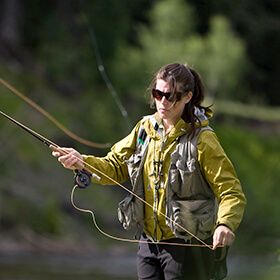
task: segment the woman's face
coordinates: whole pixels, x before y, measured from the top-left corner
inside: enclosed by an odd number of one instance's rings
[[[191,100],[192,96],[192,92],[188,92],[190,93],[184,96],[183,96],[181,100],[176,102],[174,101],[168,101],[165,96],[163,96],[160,101],[160,99],[155,98],[156,107],[160,118],[167,122],[168,124],[173,125],[177,118],[181,116],[183,112],[185,105],[186,104]],[[170,92],[170,88],[168,83],[166,81],[159,79],[156,83],[156,89],[164,93]]]

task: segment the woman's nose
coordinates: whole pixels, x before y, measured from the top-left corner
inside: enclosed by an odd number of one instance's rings
[[[161,100],[162,103],[167,103],[168,101],[164,95]]]

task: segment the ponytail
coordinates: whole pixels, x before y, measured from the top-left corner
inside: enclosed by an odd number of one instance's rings
[[[182,116],[182,118],[185,122],[190,124],[190,129],[191,127],[189,134],[191,138],[193,138],[197,132],[197,129],[200,130],[202,125],[200,120],[195,114],[195,107],[201,108],[205,108],[200,104],[203,102],[205,95],[205,88],[204,86],[201,78],[197,71],[186,65],[185,66],[189,71],[192,76],[194,82],[191,92],[192,90],[193,95],[191,99],[185,106]],[[199,128],[196,127],[196,123],[199,123]]]

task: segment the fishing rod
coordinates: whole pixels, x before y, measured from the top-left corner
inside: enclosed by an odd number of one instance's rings
[[[58,152],[63,156],[63,155],[67,155],[68,153],[62,150],[59,146],[54,143],[53,143],[45,138],[16,120],[4,113],[4,112],[0,111],[1,116],[2,115],[27,132],[45,145],[53,151]],[[77,169],[77,171],[74,177],[74,181],[76,185],[81,188],[85,188],[90,185],[92,177],[98,180],[102,179],[96,174],[92,172],[92,171],[85,167],[82,169],[80,169],[79,165],[76,165]],[[76,159],[80,160],[79,158]]]
[[[74,178],[75,185],[73,188],[71,195],[71,201],[73,206],[78,210],[84,212],[91,213],[94,223],[96,227],[100,232],[108,237],[121,241],[136,242],[143,242],[140,240],[134,240],[126,239],[115,237],[106,233],[99,228],[95,220],[94,214],[91,210],[87,210],[77,207],[74,202],[73,199],[74,190],[78,187],[83,189],[90,185],[92,177],[99,181],[102,178],[90,170],[86,168],[81,169],[80,166],[77,166],[77,172]],[[41,142],[47,146],[53,151],[58,152],[62,155],[66,155],[70,153],[65,151],[56,144],[52,142],[48,139],[19,122],[1,111],[0,110],[0,114],[2,115],[23,129]],[[214,249],[202,240],[179,224],[174,221],[169,217],[165,214],[157,210],[159,214],[163,216],[167,219],[177,224],[176,225],[199,241],[202,244],[195,244],[189,243],[183,244],[169,243],[165,243],[169,245],[192,246],[207,247],[212,250]],[[96,168],[92,166],[88,165],[89,166],[103,176],[109,179],[117,185],[118,185],[137,198],[145,204],[152,208],[153,206],[132,191],[125,187],[121,184],[110,177],[106,174]],[[76,157],[78,161],[83,162],[80,158]],[[149,241],[143,243],[154,243]],[[163,241],[159,243],[164,244]],[[220,245],[223,247],[225,245]]]

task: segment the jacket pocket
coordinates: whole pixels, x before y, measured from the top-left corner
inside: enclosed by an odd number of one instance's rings
[[[182,160],[178,160],[176,163],[171,165],[170,168],[169,175],[170,179],[170,184],[172,192],[176,194],[178,197],[182,198],[186,197],[190,197],[195,194],[195,190],[192,189],[194,188],[196,181],[196,177],[195,173],[196,169],[196,164],[195,166],[196,161],[193,159],[184,163]]]
[[[206,200],[171,200],[169,207],[169,216],[172,221],[167,223],[175,235],[180,238],[187,239],[191,239],[194,235],[199,238],[203,240],[211,236],[216,220],[215,204],[215,200],[211,198],[212,199]]]
[[[118,218],[124,229],[128,230],[132,228],[136,223],[139,223],[143,221],[144,215],[144,203],[132,194],[129,194],[118,205],[118,209],[117,210],[118,214]]]
[[[206,199],[212,196],[213,192],[204,178],[200,170],[197,160],[193,159],[184,162],[180,159],[170,166],[169,175],[170,179],[169,180],[171,190],[173,194],[169,193],[172,197],[174,193],[179,199],[185,200],[183,199],[196,197],[199,195],[201,199]]]

